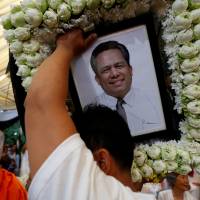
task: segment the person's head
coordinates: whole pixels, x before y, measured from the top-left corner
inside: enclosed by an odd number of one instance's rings
[[[94,72],[95,72],[95,78],[97,82],[108,95],[118,98],[123,98],[127,93],[130,89],[132,82],[132,68],[130,64],[130,58],[128,50],[124,45],[116,41],[110,41],[99,44],[95,49],[94,49],[91,56],[90,63]]]
[[[189,178],[188,180],[188,175],[182,175],[174,173],[170,173],[172,174],[168,174],[166,178],[169,186],[170,188],[171,186],[172,190],[174,189],[178,189],[179,191],[183,191],[183,192],[188,190],[190,189]]]
[[[132,138],[127,124],[116,111],[111,110],[111,109],[101,105],[88,105],[84,110],[78,128],[81,137],[85,143],[88,148],[92,151],[94,158],[100,168],[108,175],[113,176],[125,184],[128,185],[125,180],[125,177],[131,179],[130,171],[133,157],[133,151]]]

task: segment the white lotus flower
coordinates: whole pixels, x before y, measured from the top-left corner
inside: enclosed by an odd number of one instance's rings
[[[5,30],[4,32],[4,36],[6,40],[10,43],[15,40],[15,36],[14,29],[8,29],[10,30]]]
[[[194,127],[195,128],[200,128],[200,119],[198,118],[196,118],[189,116],[186,118],[190,126]],[[190,132],[190,134],[191,134],[191,133]]]
[[[30,40],[23,43],[23,51],[28,54],[30,53],[34,53],[38,51],[40,48],[40,43],[35,39],[30,39]]]
[[[200,114],[200,100],[194,100],[196,101],[192,101],[187,104],[187,109],[190,113],[195,114]]]
[[[196,40],[193,44],[195,45],[199,52],[200,52],[200,40]]]
[[[70,19],[71,15],[71,9],[69,5],[65,3],[63,3],[59,5],[57,9],[57,13],[60,20],[66,22]]]
[[[177,0],[175,1],[174,1],[172,5],[172,9],[175,14],[179,14],[187,10],[188,6],[188,0]]]
[[[194,166],[199,165],[200,165],[200,155],[194,154],[190,157],[192,158],[192,163]]]
[[[184,44],[190,42],[193,38],[193,30],[191,29],[187,29],[189,30],[183,30],[178,33],[176,37],[176,42],[179,44]]]
[[[40,55],[42,55],[44,59],[50,55],[53,51],[53,49],[50,45],[46,44],[41,44],[40,46],[40,50],[39,51]]]
[[[192,23],[192,19],[190,13],[188,12],[184,12],[176,16],[174,20],[175,20],[175,23],[176,27],[174,27],[178,30],[181,30],[186,29],[190,27]]]
[[[151,178],[153,175],[153,169],[149,166],[146,164],[144,164],[140,169],[144,178]]]
[[[13,41],[11,44],[10,42],[10,46],[8,47],[10,47],[10,51],[14,54],[18,54],[22,52],[23,50],[23,45],[21,41],[17,40]]]
[[[25,77],[29,76],[31,72],[30,68],[26,65],[19,65],[18,68],[17,74],[16,75],[18,76]]]
[[[111,8],[115,3],[115,0],[101,0],[101,1],[103,5],[103,7],[105,7],[107,9]]]
[[[131,177],[133,182],[142,182],[142,178],[143,180],[140,170],[137,168],[131,168]]]
[[[35,27],[39,26],[42,22],[43,18],[43,15],[41,11],[35,8],[28,8],[23,12],[25,12],[25,16],[24,17],[27,23],[34,27]]]
[[[162,160],[156,160],[153,162],[153,166],[152,166],[154,170],[156,173],[157,174],[159,174],[165,171],[166,171],[167,167],[165,162]]]
[[[57,13],[50,9],[49,9],[46,11],[45,12],[43,16],[43,22],[50,28],[54,28],[58,26],[58,18]]]
[[[200,0],[190,0],[190,5],[192,9],[200,8]]]
[[[23,11],[27,9],[28,8],[36,8],[36,4],[34,0],[22,0],[20,3],[21,7]]]
[[[159,147],[155,145],[153,145],[147,149],[147,153],[150,158],[154,159],[158,159],[160,156],[161,151]]]
[[[22,11],[18,11],[20,12],[12,13],[11,16],[11,22],[13,26],[18,27],[22,27],[26,24],[25,20],[24,16],[25,18],[24,12]]]
[[[191,162],[190,156],[188,152],[184,150],[180,149],[177,149],[176,162],[177,160],[178,165],[187,164],[189,165]]]
[[[51,46],[49,45],[54,46],[55,46],[56,42],[56,38],[57,34],[55,30],[56,29],[52,29],[45,27],[37,27],[35,28],[34,28],[33,32],[33,36],[35,39],[36,37],[38,41],[42,43],[46,46],[46,45]],[[48,21],[47,23],[52,23]]]
[[[162,160],[174,160],[176,156],[177,152],[176,148],[172,145],[165,144],[167,145],[162,145],[161,148],[161,152]]]
[[[13,28],[13,26],[11,22],[11,18],[10,14],[8,14],[1,17],[1,23],[3,27],[3,28],[8,30],[12,28]]]
[[[98,8],[101,2],[101,0],[87,0],[86,3],[86,4],[89,9],[93,9]]]
[[[176,172],[175,171],[178,167],[178,163],[177,165],[176,161],[166,161],[166,165],[168,173],[172,172]]]
[[[31,70],[30,75],[33,77],[36,73],[38,70],[38,68],[34,68],[32,69]]]
[[[184,75],[183,78],[183,82],[185,85],[194,84],[198,83],[199,79],[200,79],[200,77],[199,73],[196,73],[192,72],[194,73],[189,73]]]
[[[198,39],[196,40],[200,39],[200,24],[198,24],[194,26],[194,33],[195,39]]]
[[[183,89],[183,90],[182,94],[186,97],[190,99],[192,99],[199,98],[200,96],[200,86],[198,85],[193,84],[189,85]]]
[[[58,6],[64,1],[62,0],[47,0],[50,8],[55,9],[53,10],[57,10]]]
[[[71,0],[70,3],[71,9],[73,14],[76,15],[80,14],[82,12],[86,5],[86,0]]]
[[[144,152],[137,149],[137,148],[135,149],[134,150],[134,159],[135,161],[138,166],[142,166],[145,162],[147,158],[146,152],[145,154]]]
[[[191,13],[192,22],[195,23],[200,23],[200,9],[197,9],[193,10],[189,13]]]
[[[28,54],[26,60],[27,58],[27,65],[29,65],[31,67],[37,67],[43,62],[43,58],[41,54],[40,53],[36,53],[32,55],[30,54]]]
[[[196,70],[197,70],[200,65],[200,59],[197,57],[196,57],[189,59],[185,59],[180,66],[181,70],[186,73],[192,72]]]
[[[15,36],[17,39],[22,41],[27,40],[31,37],[30,30],[29,28],[25,27],[20,27],[16,28],[14,32],[15,34]]]
[[[22,86],[25,88],[26,92],[30,86],[32,81],[32,77],[30,76],[26,77],[22,82]]]
[[[191,136],[195,139],[200,140],[200,129],[198,128],[192,128],[188,131]]]
[[[18,54],[16,58],[15,56],[16,61],[16,65],[18,66],[22,65],[26,65],[27,61],[27,54],[23,53],[22,52],[19,56]]]
[[[39,10],[43,13],[47,10],[48,6],[47,0],[35,0],[36,6]]]
[[[186,175],[193,170],[191,169],[190,165],[180,165],[176,170],[177,173],[182,175]]]
[[[194,44],[190,43],[191,44],[184,45],[181,47],[180,47],[178,55],[182,58],[192,58],[198,54],[198,50],[196,46]]]

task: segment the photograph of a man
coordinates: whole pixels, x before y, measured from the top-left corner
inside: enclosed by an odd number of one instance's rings
[[[129,52],[126,46],[116,41],[105,41],[107,42],[100,43],[93,51],[91,56],[90,63],[95,74],[95,79],[99,85],[100,85],[104,92],[95,98],[95,103],[105,105],[117,111],[124,119],[128,124],[131,131],[132,136],[138,135],[142,133],[146,133],[150,132],[160,125],[159,115],[154,104],[152,99],[140,89],[132,87],[132,80],[134,76],[133,68],[130,63],[130,57]]]
[[[118,112],[124,119],[128,123],[132,136],[148,134],[159,131],[166,130],[166,126],[163,108],[163,105],[161,101],[161,93],[159,89],[159,81],[163,81],[156,75],[156,68],[160,66],[155,65],[151,48],[150,41],[147,29],[145,25],[141,25],[106,35],[100,36],[94,44],[83,54],[72,62],[72,75],[80,103],[82,109],[89,104],[94,103],[101,104],[118,111]]]

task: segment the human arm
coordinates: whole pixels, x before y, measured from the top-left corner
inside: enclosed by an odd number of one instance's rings
[[[60,143],[76,132],[76,128],[68,113],[65,103],[68,93],[68,80],[70,64],[73,58],[90,45],[95,39],[96,35],[92,34],[87,38],[85,40],[80,30],[74,30],[60,37],[57,41],[57,46],[53,54],[46,59],[41,65],[37,73],[34,77],[30,88],[29,88],[25,102],[25,126],[27,137],[27,143],[30,162],[31,176],[33,177],[36,172],[45,160]]]

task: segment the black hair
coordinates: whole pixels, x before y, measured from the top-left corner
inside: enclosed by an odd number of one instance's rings
[[[116,41],[109,41],[101,43],[93,50],[90,60],[90,63],[92,68],[95,73],[97,73],[97,69],[96,62],[95,60],[98,55],[99,54],[104,51],[111,49],[116,49],[121,50],[119,51],[123,54],[122,55],[126,61],[129,66],[130,66],[130,57],[129,52],[125,45],[122,44]]]
[[[178,175],[179,174],[173,173],[169,173],[166,177],[167,182],[169,187],[172,188],[174,187],[176,180],[176,179]]]
[[[133,156],[133,151],[132,138],[127,124],[121,116],[115,111],[109,108],[102,105],[94,105],[94,104],[86,107],[83,112],[78,129],[81,137],[85,143],[88,148],[93,152],[98,149],[103,148],[107,149],[112,156],[122,169],[130,169],[132,164]]]

